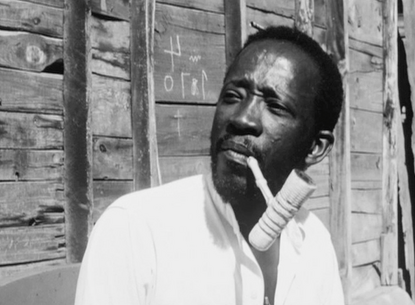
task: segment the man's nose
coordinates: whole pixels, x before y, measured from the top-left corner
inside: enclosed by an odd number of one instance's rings
[[[260,98],[256,96],[252,96],[238,104],[238,105],[234,113],[230,119],[230,127],[238,134],[248,134],[258,136],[262,133],[261,104]]]

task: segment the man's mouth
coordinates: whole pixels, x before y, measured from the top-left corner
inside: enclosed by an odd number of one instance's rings
[[[222,145],[220,146],[220,150],[228,160],[232,161],[246,165],[246,161],[249,156],[253,156],[253,153],[245,144],[232,141],[233,140],[229,140],[222,142]]]

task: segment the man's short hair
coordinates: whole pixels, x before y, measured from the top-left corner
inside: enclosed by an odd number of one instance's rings
[[[236,59],[244,49],[251,44],[257,41],[271,39],[288,41],[292,43],[309,55],[315,63],[318,68],[321,79],[317,90],[315,102],[316,116],[316,131],[325,130],[332,131],[338,120],[342,106],[343,98],[343,88],[342,79],[337,66],[331,58],[321,47],[317,42],[304,33],[296,29],[283,26],[274,27],[273,26],[263,29],[249,36],[243,47],[236,56]],[[232,64],[226,73],[226,77]]]

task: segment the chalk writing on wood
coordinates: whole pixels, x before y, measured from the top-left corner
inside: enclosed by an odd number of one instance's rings
[[[181,40],[180,35],[169,36],[170,42],[170,48],[162,50],[162,51],[170,57],[170,71],[164,77],[164,89],[166,93],[179,90],[181,93],[181,98],[184,100],[189,99],[206,100],[206,88],[209,80],[206,72],[203,67],[200,67],[200,63],[203,58],[201,54],[198,50],[193,50],[188,54],[182,51]],[[187,61],[191,64],[184,66],[177,67],[176,62],[180,58],[180,62]]]

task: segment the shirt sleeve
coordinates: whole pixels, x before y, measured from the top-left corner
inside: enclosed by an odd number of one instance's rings
[[[154,249],[150,230],[144,221],[136,217],[130,220],[132,214],[120,207],[110,207],[101,217],[93,229],[82,264],[78,281],[75,305],[149,305],[154,288],[155,260]]]

